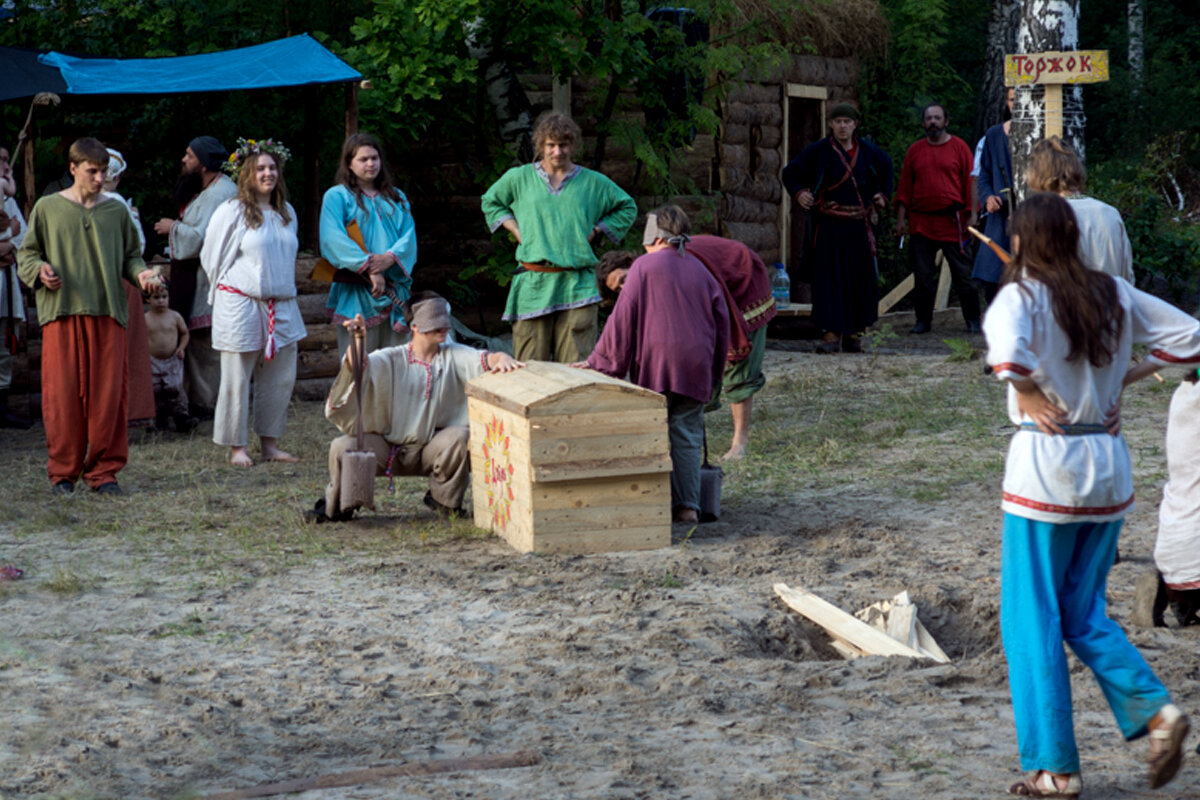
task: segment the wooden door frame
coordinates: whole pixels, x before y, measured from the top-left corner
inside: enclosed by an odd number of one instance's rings
[[[828,87],[788,82],[785,87],[785,91],[782,101],[782,115],[783,121],[781,151],[781,163],[785,168],[794,155],[789,152],[790,138],[790,129],[789,108],[791,99],[796,98],[827,101],[829,96]],[[785,187],[779,211],[780,241],[780,262],[787,265],[789,261],[791,244],[790,237],[790,222],[792,197],[788,196]],[[820,130],[824,132],[826,121],[826,105],[823,101],[820,105]],[[782,172],[780,178],[782,186]]]

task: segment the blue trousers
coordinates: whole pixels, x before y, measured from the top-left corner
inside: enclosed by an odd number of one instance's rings
[[[1043,769],[1059,773],[1080,772],[1073,727],[1071,692],[1064,642],[1092,670],[1126,740],[1145,735],[1150,720],[1170,699],[1167,691],[1117,624],[1106,615],[1106,578],[1114,559],[1122,521],[1052,524],[1005,513],[1003,532],[1001,606],[1001,630],[1006,657],[1022,768],[1028,771]]]

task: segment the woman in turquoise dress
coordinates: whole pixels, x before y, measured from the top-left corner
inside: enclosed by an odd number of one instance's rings
[[[411,295],[412,273],[417,257],[417,240],[410,205],[405,195],[394,185],[379,140],[368,134],[359,133],[349,136],[344,144],[335,184],[324,194],[320,220],[320,248],[322,256],[337,269],[326,304],[337,327],[339,352],[343,355],[350,341],[343,324],[361,314],[367,326],[367,351],[402,344],[407,341],[409,332],[400,307]]]

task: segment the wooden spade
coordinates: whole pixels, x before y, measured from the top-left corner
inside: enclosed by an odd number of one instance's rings
[[[375,510],[374,491],[377,468],[377,459],[375,453],[365,448],[362,418],[362,403],[363,391],[362,380],[365,358],[365,331],[355,329],[350,345],[354,386],[358,411],[356,423],[356,449],[344,451],[341,456],[340,510],[347,511],[363,506]]]

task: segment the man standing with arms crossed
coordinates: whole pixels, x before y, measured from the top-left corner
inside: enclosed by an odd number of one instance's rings
[[[940,104],[932,103],[923,112],[924,138],[911,145],[906,154],[898,186],[896,236],[910,235],[910,258],[915,278],[916,323],[910,334],[930,333],[938,275],[935,257],[940,250],[949,265],[953,288],[958,296],[968,333],[981,333],[979,293],[971,278],[972,264],[964,245],[970,235],[965,228],[975,224],[977,217],[972,205],[971,189],[972,151],[964,141],[948,133],[948,115]]]
[[[125,204],[101,193],[110,157],[106,147],[93,137],[74,141],[69,152],[73,186],[39,199],[30,216],[28,231],[18,253],[19,278],[36,292],[38,317],[42,325],[42,403],[48,450],[48,472],[55,495],[72,493],[80,477],[100,494],[123,494],[115,477],[127,461],[128,366],[126,332],[128,312],[122,277],[138,283],[144,291],[159,283],[142,259],[140,240]]]
[[[229,153],[218,140],[210,136],[199,136],[190,142],[182,159],[182,174],[175,190],[175,199],[180,208],[180,219],[162,218],[153,227],[157,233],[168,237],[170,248],[169,307],[183,316],[192,334],[185,362],[185,382],[193,415],[210,417],[215,406],[220,377],[220,355],[211,346],[212,307],[208,302],[209,286],[198,259],[208,224],[217,206],[237,195],[236,185],[220,171]]]

